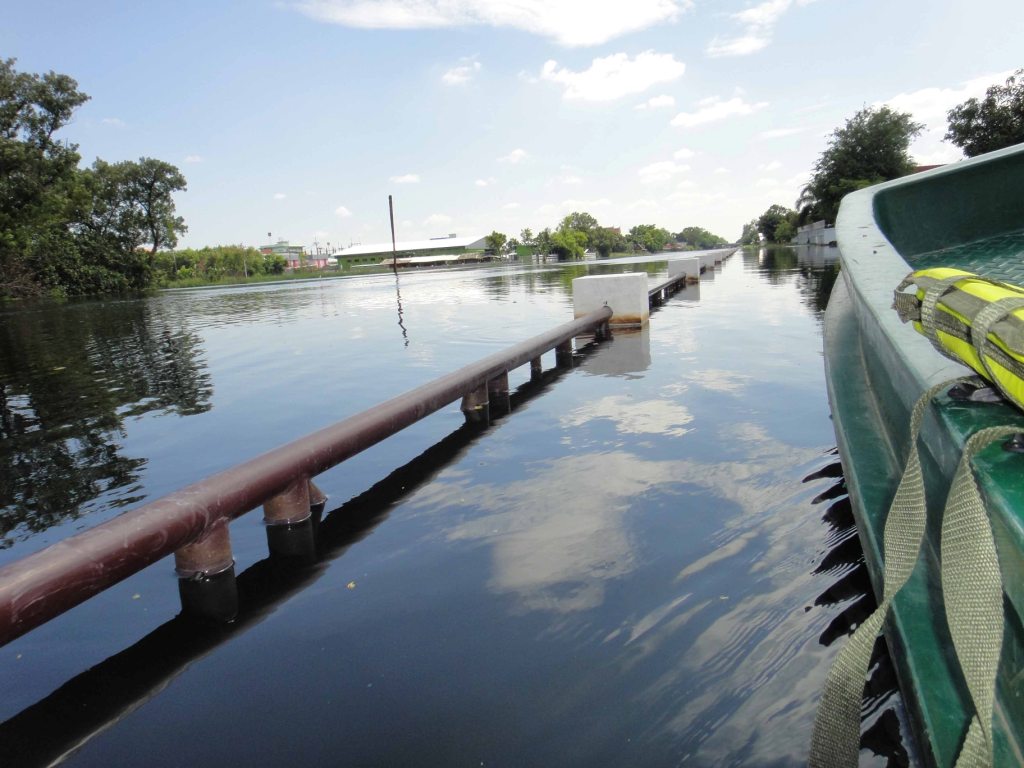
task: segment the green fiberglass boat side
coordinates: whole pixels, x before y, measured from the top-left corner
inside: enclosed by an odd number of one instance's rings
[[[930,386],[971,373],[942,356],[891,309],[893,290],[911,270],[934,266],[953,266],[1002,280],[1024,284],[1024,145],[869,188],[845,197],[836,226],[842,269],[826,313],[825,346],[827,380],[839,450],[872,584],[880,596],[882,581],[882,537],[886,515],[907,456],[910,411],[917,398]],[[1018,424],[1024,433],[1024,414],[1004,403],[958,402],[943,394],[936,398],[926,414],[919,444],[928,500],[928,522],[922,554],[907,585],[895,601],[884,631],[922,759],[932,765],[953,766],[973,711],[946,622],[940,577],[940,527],[945,498],[965,441],[981,427]],[[994,533],[1004,583],[1006,627],[998,677],[994,724],[996,765],[1024,764],[1024,467],[1024,454],[1010,453],[997,443],[983,451],[973,463]]]

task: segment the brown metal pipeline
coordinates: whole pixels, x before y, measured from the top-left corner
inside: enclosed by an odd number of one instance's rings
[[[10,641],[201,537],[218,523],[244,514],[284,491],[297,477],[311,478],[353,456],[502,375],[581,334],[591,332],[608,322],[613,310],[605,307],[492,355],[353,416],[151,502],[0,569],[0,646]]]

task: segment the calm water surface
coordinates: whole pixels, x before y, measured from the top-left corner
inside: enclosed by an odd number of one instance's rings
[[[171,560],[158,564],[0,650],[0,755],[4,764],[41,764],[65,755],[71,765],[581,765],[796,765],[805,762],[814,708],[836,644],[872,603],[836,459],[822,372],[821,317],[837,269],[831,257],[787,250],[738,254],[654,313],[649,329],[580,352],[573,368],[531,387],[527,369],[512,373],[513,411],[484,430],[465,427],[456,403],[317,479],[330,498],[319,527],[317,563],[271,560],[258,513],[231,526],[242,605],[240,618],[229,627],[199,626],[181,617]],[[581,274],[640,270],[663,277],[664,256],[580,265],[520,265],[233,289],[168,292],[150,299],[21,307],[0,312],[0,564],[9,561],[572,318],[570,280]],[[896,701],[881,654],[870,689],[865,741],[891,765],[904,763]]]

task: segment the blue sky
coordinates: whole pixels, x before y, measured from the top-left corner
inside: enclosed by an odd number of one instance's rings
[[[181,245],[261,244],[269,233],[304,245],[388,240],[387,194],[394,194],[399,239],[553,227],[566,212],[585,209],[609,226],[655,223],[672,231],[694,224],[735,239],[743,224],[775,202],[792,206],[830,132],[863,106],[890,102],[930,128],[911,149],[919,163],[954,162],[961,153],[942,141],[946,110],[1023,66],[1024,17],[1018,0],[903,2],[888,0],[632,0],[620,3],[573,0],[251,0],[7,3],[0,26],[0,55],[17,58],[20,71],[69,73],[91,98],[61,135],[78,144],[84,162],[157,157],[180,166],[190,186],[176,201],[190,228]]]

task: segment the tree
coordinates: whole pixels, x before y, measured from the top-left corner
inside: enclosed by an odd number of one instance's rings
[[[545,228],[537,234],[533,241],[536,248],[536,252],[541,255],[546,255],[552,252],[552,233],[550,228]]]
[[[160,248],[173,248],[177,243],[177,236],[187,231],[183,218],[175,215],[175,206],[172,195],[187,188],[186,180],[177,167],[163,161],[144,157],[136,163],[128,163],[126,169],[128,181],[129,196],[138,216],[143,236],[142,242],[150,246],[150,259]]]
[[[600,257],[606,258],[614,252],[625,252],[628,247],[628,244],[620,232],[613,228],[603,227],[598,227],[590,234],[590,243],[597,252]]]
[[[485,241],[487,250],[497,256],[501,255],[507,241],[507,236],[504,234],[493,230],[490,235],[486,236]]]
[[[645,224],[632,227],[625,238],[636,247],[652,253],[661,251],[673,237],[668,231],[653,224]]]
[[[111,164],[98,159],[91,169],[80,170],[76,145],[57,139],[55,134],[69,122],[74,110],[88,99],[72,78],[51,72],[41,76],[15,72],[13,59],[0,61],[0,295],[26,295],[48,291],[68,295],[119,291],[148,287],[156,250],[176,245],[177,235],[185,231],[183,219],[175,214],[172,193],[185,189],[185,179],[175,166],[153,159]],[[149,246],[148,257],[139,250],[144,243]]]
[[[949,129],[944,138],[962,149],[967,156],[971,157],[1019,143],[1024,142],[1024,68],[1016,70],[1006,81],[1004,86],[994,85],[988,88],[984,99],[971,98],[950,110],[947,115]]]
[[[587,241],[587,235],[581,231],[570,229],[560,229],[551,235],[551,252],[555,253],[560,260],[574,260],[583,258]]]
[[[270,274],[283,272],[286,262],[282,256],[265,256],[255,248],[238,245],[223,245],[219,246],[159,252],[155,258],[155,279],[162,285],[176,280],[197,278],[214,281],[226,276],[237,277],[248,277],[265,273]]]
[[[676,236],[676,240],[685,242],[699,249],[708,249],[727,244],[729,242],[721,237],[713,234],[704,228],[692,226],[683,228]]]
[[[158,248],[174,248],[178,234],[186,230],[182,217],[176,216],[172,192],[185,189],[185,180],[176,167],[165,162],[142,157],[138,162],[124,161],[111,164],[97,158],[91,168],[81,172],[90,203],[89,209],[81,214],[73,226],[87,260],[123,273],[127,288],[140,289],[148,285]],[[139,254],[147,250],[149,257],[142,259]]]
[[[743,225],[741,236],[739,241],[741,245],[755,245],[760,243],[760,235],[758,227],[758,220],[755,219]]]
[[[562,232],[571,231],[579,232],[584,235],[585,239],[583,244],[585,248],[591,245],[590,239],[592,234],[599,226],[597,221],[591,214],[584,212],[573,212],[565,217],[559,225],[557,229]]]
[[[0,293],[15,294],[34,293],[51,285],[61,271],[76,272],[77,255],[65,225],[80,192],[77,175],[77,145],[57,140],[54,134],[68,123],[75,109],[89,99],[71,77],[51,72],[43,75],[20,73],[14,69],[15,59],[0,60]],[[51,262],[51,248],[57,259],[68,264]]]
[[[798,212],[777,204],[773,204],[758,218],[756,223],[757,231],[763,236],[766,241],[774,243],[790,241],[795,233],[795,223]]]
[[[827,147],[816,162],[813,175],[805,191],[815,202],[806,216],[834,222],[842,197],[860,188],[905,175],[913,169],[913,163],[908,153],[910,141],[924,129],[923,125],[912,121],[911,115],[883,106],[878,108],[871,107],[860,110],[844,126],[834,131]]]
[[[795,205],[798,214],[797,221],[798,227],[812,222],[818,209],[818,201],[809,185],[802,188]]]

